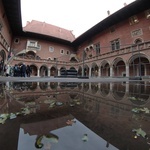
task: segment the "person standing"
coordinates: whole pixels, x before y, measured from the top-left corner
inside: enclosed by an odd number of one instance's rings
[[[26,65],[23,63],[21,66],[21,77],[25,77],[26,73]]]
[[[27,77],[31,77],[30,76],[32,72],[32,71],[29,65],[27,65],[26,70]]]

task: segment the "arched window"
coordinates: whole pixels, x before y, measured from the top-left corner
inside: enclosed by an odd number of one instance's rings
[[[142,39],[138,39],[140,38],[136,39],[134,43],[137,44],[137,45],[142,43]]]

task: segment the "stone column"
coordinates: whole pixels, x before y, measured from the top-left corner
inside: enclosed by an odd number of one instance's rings
[[[129,64],[126,64],[126,77],[129,77]]]
[[[40,70],[38,68],[37,73],[38,78],[40,75]]]
[[[50,76],[50,67],[48,70],[48,76]]]
[[[58,69],[58,76],[60,76],[60,69]]]
[[[110,77],[113,77],[113,66],[110,66]]]
[[[101,67],[99,67],[98,72],[98,77],[101,77]]]
[[[91,77],[91,66],[89,69],[89,77]]]

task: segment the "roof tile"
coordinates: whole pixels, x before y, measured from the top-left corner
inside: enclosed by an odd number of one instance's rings
[[[50,36],[62,39],[69,41],[71,41],[71,42],[75,40],[75,36],[73,35],[72,31],[59,27],[43,22],[39,22],[39,21],[32,20],[31,22],[27,22],[27,25],[22,29],[25,31],[36,33],[37,33]]]

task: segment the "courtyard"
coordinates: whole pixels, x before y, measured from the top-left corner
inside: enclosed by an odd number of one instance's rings
[[[9,150],[43,149],[50,150],[85,150],[83,149],[92,150],[104,149],[117,150],[124,150],[128,149],[133,150],[149,149],[150,145],[149,136],[150,138],[149,126],[150,118],[150,83],[148,79],[142,80],[130,80],[127,78],[91,78],[87,79],[81,78],[65,78],[43,77],[32,77],[28,78],[20,77],[1,77],[0,90],[0,149]]]

